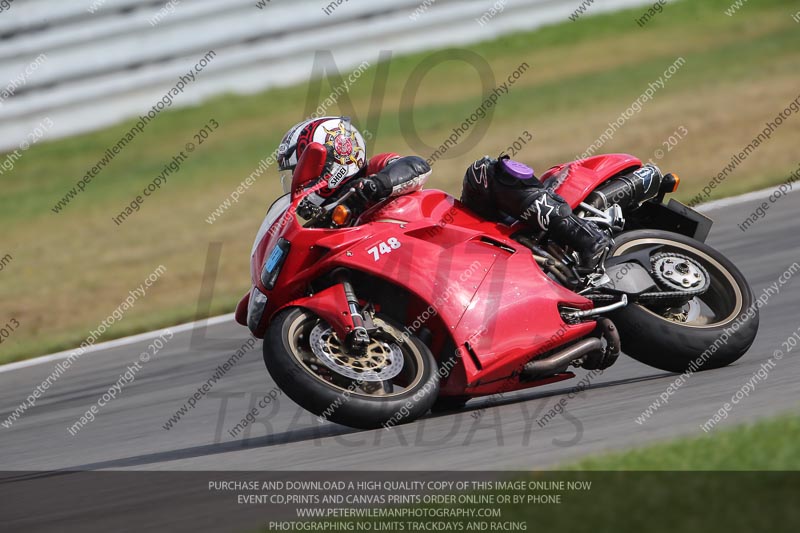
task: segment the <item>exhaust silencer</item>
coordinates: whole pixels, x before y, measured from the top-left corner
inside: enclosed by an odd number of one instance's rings
[[[604,211],[614,204],[618,205],[623,209],[656,197],[660,193],[663,177],[659,168],[651,164],[647,164],[633,172],[611,179],[590,194],[585,201],[589,205]]]
[[[521,373],[521,377],[525,379],[534,379],[541,376],[551,375],[566,370],[572,362],[584,356],[590,352],[604,349],[603,343],[601,339],[596,337],[592,337],[581,340],[563,350],[545,358],[535,360],[528,363],[524,366]]]

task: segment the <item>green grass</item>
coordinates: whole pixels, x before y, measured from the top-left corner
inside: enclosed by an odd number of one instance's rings
[[[152,291],[102,340],[193,319],[209,243],[224,244],[210,313],[229,312],[248,287],[248,251],[261,217],[280,189],[275,172],[265,174],[214,226],[204,220],[274,148],[285,131],[318,105],[314,100],[307,105],[308,84],[246,96],[224,95],[198,106],[162,112],[60,215],[49,210],[135,121],[80,136],[34,145],[2,180],[0,222],[5,230],[0,255],[11,253],[15,260],[0,273],[1,324],[15,317],[22,327],[0,346],[0,363],[77,345],[156,266],[163,263],[169,271]],[[535,135],[519,157],[540,171],[583,152],[617,116],[680,55],[687,63],[600,151],[629,152],[646,159],[681,125],[691,133],[660,162],[663,169],[681,174],[680,199],[689,200],[797,93],[800,68],[800,28],[791,18],[797,3],[786,0],[751,0],[736,17],[724,16],[729,0],[672,3],[643,29],[634,22],[643,8],[589,17],[468,47],[488,62],[498,82],[525,61],[531,67],[497,105],[485,136],[458,156],[438,161],[428,186],[458,193],[463,169],[478,156],[498,153],[526,129]],[[452,60],[436,66],[423,80],[412,103],[402,98],[407,79],[428,53],[391,59],[380,118],[369,153],[391,150],[414,154],[414,143],[401,132],[400,119],[412,113],[419,136],[429,145],[439,145],[481,102],[481,83],[472,65]],[[788,122],[716,191],[714,198],[782,182],[797,165],[796,139],[800,131],[800,118]],[[159,193],[121,227],[110,222],[211,117],[221,125]],[[353,86],[348,98],[355,106],[329,110],[355,114],[358,126],[366,127],[376,75],[374,66]],[[323,99],[332,88],[326,80],[320,89]]]
[[[792,415],[712,432],[701,437],[685,438],[619,453],[586,459],[565,467],[566,470],[596,471],[609,471],[628,470],[651,471],[657,470],[670,471],[682,470],[691,471],[703,470],[718,471],[777,471],[800,470],[800,417]]]

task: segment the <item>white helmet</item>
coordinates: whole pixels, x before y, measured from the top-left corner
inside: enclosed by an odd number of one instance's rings
[[[365,141],[359,131],[351,125],[349,117],[321,117],[300,122],[288,131],[279,145],[277,161],[282,172],[293,171],[308,144],[314,142],[331,146],[334,160],[328,180],[328,189],[335,189],[350,178],[359,172],[366,166],[367,158]],[[287,184],[285,173],[281,179]]]

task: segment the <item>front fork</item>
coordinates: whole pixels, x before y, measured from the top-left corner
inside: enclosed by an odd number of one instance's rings
[[[370,313],[362,310],[353,287],[348,270],[341,268],[332,273],[331,278],[334,284],[319,292],[287,303],[285,307],[295,306],[305,308],[313,312],[332,327],[337,336],[348,349],[360,354],[364,353],[371,341],[370,333],[376,329]]]
[[[353,330],[349,332],[344,340],[346,346],[357,353],[364,353],[369,345],[371,341],[368,330],[373,328],[371,317],[363,314],[353,287],[349,277],[349,272],[343,268],[334,272],[336,279],[342,284],[347,302],[350,316],[353,324]]]

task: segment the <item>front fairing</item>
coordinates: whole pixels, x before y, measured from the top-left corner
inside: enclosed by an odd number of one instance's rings
[[[266,234],[287,211],[287,210],[291,204],[291,195],[288,193],[275,200],[267,212],[257,233],[251,249],[251,258],[258,246]]]

